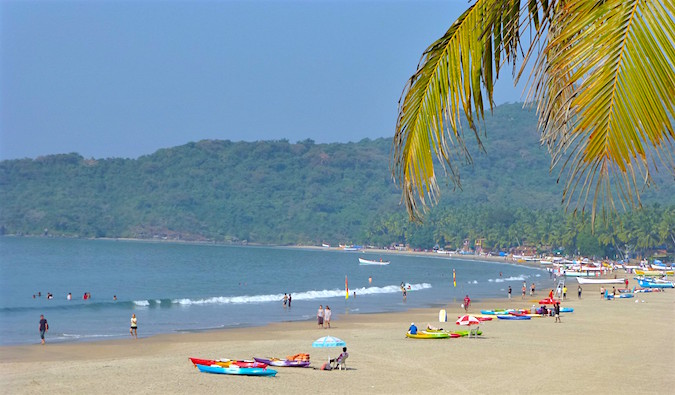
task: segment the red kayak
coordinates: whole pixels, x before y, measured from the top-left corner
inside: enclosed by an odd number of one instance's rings
[[[560,300],[550,298],[546,298],[544,299],[539,301],[539,304],[545,305],[550,304],[559,304],[560,302]]]
[[[214,365],[218,365],[224,367],[235,365],[241,368],[266,368],[267,364],[255,361],[247,360],[214,360],[194,358],[190,357],[190,361],[196,366],[198,364],[208,366]]]

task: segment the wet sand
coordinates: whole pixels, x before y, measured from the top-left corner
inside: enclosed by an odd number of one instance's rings
[[[109,394],[132,393],[138,394],[233,393],[366,393],[389,394],[398,392],[417,393],[591,393],[595,394],[650,393],[671,393],[675,387],[675,291],[636,294],[637,298],[608,301],[600,299],[599,285],[585,285],[582,300],[576,298],[576,284],[573,279],[568,286],[572,295],[563,305],[576,309],[573,313],[562,314],[562,324],[549,317],[520,321],[493,320],[479,325],[484,334],[476,339],[465,338],[432,340],[407,339],[404,335],[411,321],[422,328],[429,324],[455,330],[459,328],[454,322],[438,323],[438,309],[417,309],[401,313],[345,315],[334,309],[333,329],[318,329],[315,322],[280,323],[257,328],[234,329],[201,333],[163,335],[146,338],[132,339],[86,343],[40,345],[36,332],[36,344],[1,347],[0,384],[3,393],[22,394]],[[311,348],[312,341],[327,334],[346,340],[350,354],[347,371],[323,371],[310,368],[275,368],[279,373],[274,378],[231,376],[198,373],[187,357],[249,359],[253,357],[284,356],[303,352],[311,354],[312,367],[318,367],[341,350]],[[535,300],[547,296],[541,291],[534,297],[488,300],[472,304],[470,312],[494,308],[530,308]],[[464,312],[457,302],[445,307],[451,322]]]

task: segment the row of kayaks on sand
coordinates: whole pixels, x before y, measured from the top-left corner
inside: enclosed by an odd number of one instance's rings
[[[256,357],[252,360],[238,360],[222,359],[218,360],[195,358],[191,357],[190,360],[200,372],[209,373],[235,375],[262,376],[275,376],[278,371],[268,368],[268,366],[283,367],[308,367],[310,364],[309,360],[297,360],[274,358],[260,358]]]
[[[469,336],[470,331],[468,330],[448,332],[450,331],[444,331],[441,329],[435,330],[431,330],[427,329],[427,330],[418,331],[417,333],[413,334],[406,332],[406,337],[410,338],[421,339],[433,339],[456,338]],[[482,331],[478,330],[478,331],[473,332],[478,335],[482,335]]]
[[[481,314],[486,315],[492,315],[496,316],[501,319],[510,319],[506,316],[522,316],[537,317],[541,317],[544,313],[542,309],[537,309],[533,312],[529,309],[494,309],[492,310],[481,310]],[[569,307],[560,307],[560,313],[570,313],[574,311],[574,309]]]

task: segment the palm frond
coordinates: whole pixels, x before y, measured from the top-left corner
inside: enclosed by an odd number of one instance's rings
[[[591,218],[608,208],[614,212],[616,203],[640,207],[640,191],[651,182],[651,174],[662,162],[674,172],[672,150],[675,137],[672,120],[675,115],[675,29],[673,0],[660,1],[640,0],[609,0],[602,2],[567,2],[556,9],[546,47],[536,66],[535,99],[539,101],[540,121],[543,142],[549,145],[554,163],[563,162],[561,176],[567,177],[563,199],[567,206],[576,201],[575,211],[586,206],[591,198]]]
[[[460,117],[464,116],[478,143],[482,147],[476,123],[484,117],[483,101],[485,93],[491,109],[493,105],[493,86],[498,74],[503,54],[509,59],[515,59],[519,40],[519,0],[479,0],[460,16],[445,34],[425,51],[415,73],[408,81],[399,102],[399,113],[394,140],[394,150],[392,162],[392,173],[403,190],[403,201],[412,220],[419,219],[428,202],[436,203],[439,191],[433,159],[438,158],[443,169],[455,186],[461,188],[460,175],[457,163],[462,161],[471,162],[471,156],[466,147]]]

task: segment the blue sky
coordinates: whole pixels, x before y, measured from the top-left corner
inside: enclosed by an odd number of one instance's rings
[[[399,96],[425,48],[443,33],[468,6],[466,0],[422,1],[4,1],[0,1],[0,159],[31,158],[47,154],[76,152],[94,158],[120,157],[133,158],[165,148],[205,139],[244,141],[287,139],[294,142],[310,138],[319,143],[355,141],[393,136]],[[496,89],[496,104],[521,101],[522,87],[514,88],[507,69]]]

